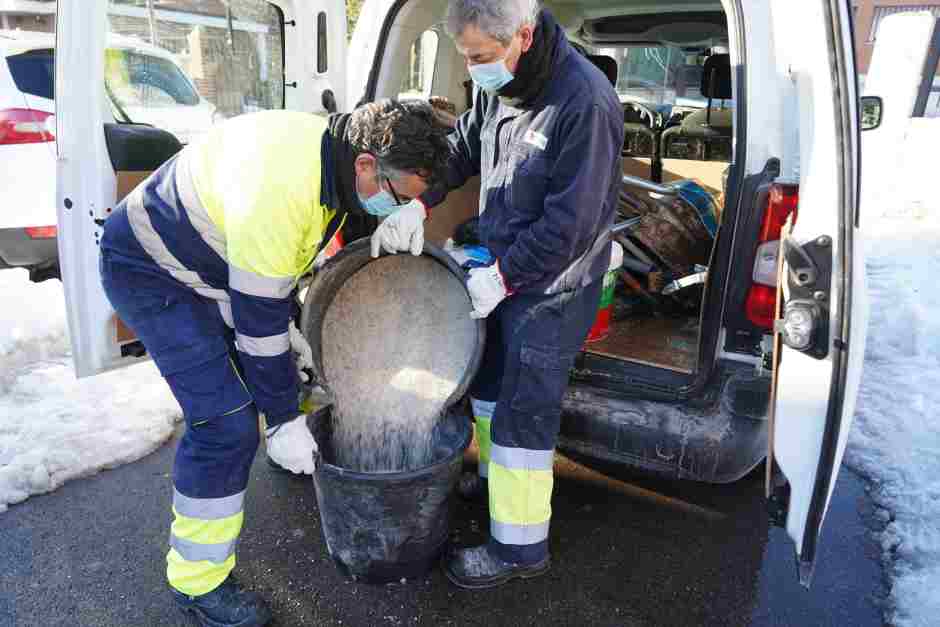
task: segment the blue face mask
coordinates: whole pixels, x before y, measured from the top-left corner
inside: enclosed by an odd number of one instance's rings
[[[479,87],[488,92],[492,93],[501,89],[514,79],[514,74],[507,69],[505,62],[505,58],[491,63],[473,65],[468,67],[468,70],[472,79]]]
[[[367,199],[357,192],[358,197],[361,204],[367,213],[379,217],[385,217],[394,213],[400,208],[401,204],[393,194],[385,190],[380,187],[380,191]],[[390,181],[388,184],[391,187]]]

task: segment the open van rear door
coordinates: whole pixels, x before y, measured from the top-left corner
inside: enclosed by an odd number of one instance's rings
[[[144,348],[114,314],[99,282],[98,249],[103,224],[120,200],[160,164],[140,165],[141,157],[154,154],[146,145],[134,145],[123,157],[108,146],[105,127],[143,121],[174,134],[181,142],[194,141],[213,124],[230,117],[260,110],[287,108],[315,113],[344,109],[346,25],[343,0],[244,0],[208,5],[198,0],[180,0],[168,8],[141,7],[135,0],[60,0],[57,9],[56,66],[58,248],[76,374],[81,377],[132,364],[146,357]],[[152,119],[131,119],[147,113],[148,105],[161,112]],[[120,50],[109,45],[120,37]]]
[[[780,505],[780,521],[795,543],[801,584],[810,585],[821,529],[849,436],[862,371],[868,315],[863,249],[858,227],[859,141],[857,91],[850,6],[848,0],[823,0],[804,3],[772,3],[772,22],[776,43],[787,42],[788,72],[793,84],[799,125],[798,216],[790,234],[782,240],[782,272],[778,278],[781,320],[777,324],[774,403],[771,432],[772,459],[779,470],[773,496]]]

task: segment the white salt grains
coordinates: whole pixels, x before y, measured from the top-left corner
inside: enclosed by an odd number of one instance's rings
[[[471,303],[459,280],[433,258],[402,254],[373,260],[342,285],[326,314],[322,335],[323,369],[334,400],[334,446],[337,466],[363,472],[391,472],[416,469],[433,463],[432,431],[468,367],[476,345],[476,322],[470,319]]]

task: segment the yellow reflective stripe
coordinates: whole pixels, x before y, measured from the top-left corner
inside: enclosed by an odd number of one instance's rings
[[[193,596],[200,596],[213,590],[223,583],[236,564],[236,555],[232,555],[221,564],[216,564],[206,561],[186,561],[177,550],[171,548],[167,556],[167,578],[170,585],[181,593]]]
[[[299,112],[269,111],[235,117],[211,129],[193,145],[187,157],[195,190],[213,224],[224,234],[227,258],[232,266],[270,277],[298,276],[307,268],[322,238],[328,212],[320,203],[322,164],[320,150],[327,123],[324,118]]]
[[[551,519],[551,498],[553,486],[553,470],[530,470],[506,468],[492,459],[488,465],[489,475],[489,484],[490,518],[496,522],[520,525],[529,525],[543,523]]]
[[[494,540],[503,544],[524,545],[529,545],[538,543],[547,540],[549,534],[550,520],[545,522],[532,525],[517,525],[504,523],[491,519],[490,524],[490,532]]]
[[[215,498],[194,498],[186,496],[174,489],[173,504],[173,511],[188,518],[207,520],[218,520],[228,518],[243,511],[245,491],[231,496]]]
[[[475,430],[479,451],[478,475],[482,477],[488,477],[488,466],[491,456],[491,419],[482,417],[478,415],[475,418]]]
[[[237,539],[243,524],[244,512],[240,511],[234,515],[222,518],[207,520],[182,515],[174,506],[173,510],[175,518],[171,526],[171,535],[190,542],[209,545],[226,543]]]
[[[290,350],[290,344],[289,331],[281,334],[263,337],[254,337],[236,333],[236,342],[239,350],[251,356],[260,357],[276,357]]]

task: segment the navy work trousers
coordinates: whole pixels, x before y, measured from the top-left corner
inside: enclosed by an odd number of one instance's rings
[[[490,525],[493,546],[502,558],[513,563],[535,563],[548,556],[548,531],[551,514],[552,470],[553,454],[560,426],[561,404],[567,387],[570,369],[586,338],[595,319],[602,289],[602,281],[595,281],[588,286],[554,295],[514,295],[503,301],[487,319],[487,342],[482,365],[470,391],[479,424],[481,408],[490,407],[489,443],[481,442],[481,450],[489,445],[487,468],[483,475],[488,476]],[[477,436],[487,436],[478,423]]]
[[[149,260],[128,258],[103,247],[99,264],[103,287],[115,311],[145,345],[182,409],[187,429],[178,446],[174,467],[174,522],[171,528],[167,575],[171,585],[185,594],[198,595],[211,591],[225,580],[235,563],[235,549],[243,518],[243,502],[250,468],[260,441],[257,411],[240,375],[233,331],[226,325],[216,302],[202,297],[178,282]]]

